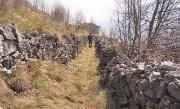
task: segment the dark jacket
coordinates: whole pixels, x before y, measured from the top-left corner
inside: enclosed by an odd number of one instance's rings
[[[92,35],[88,35],[88,40],[91,41],[92,41],[93,36]]]

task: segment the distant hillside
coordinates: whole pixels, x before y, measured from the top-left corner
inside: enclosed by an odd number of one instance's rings
[[[44,13],[39,11],[35,11],[32,9],[20,6],[15,8],[12,5],[8,4],[8,6],[0,11],[0,24],[9,24],[13,22],[15,23],[20,31],[32,31],[36,30],[40,32],[41,33],[56,34],[62,38],[62,37],[64,38],[68,37],[70,33],[74,33],[75,35],[79,35],[88,34],[84,31],[80,31],[76,32],[74,30],[74,26],[72,25],[67,26],[63,23],[54,21],[51,17]]]

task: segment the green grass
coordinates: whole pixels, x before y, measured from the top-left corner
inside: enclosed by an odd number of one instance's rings
[[[41,92],[44,91],[46,82],[45,81],[44,79],[40,78],[35,78],[33,81],[33,87],[37,89]]]

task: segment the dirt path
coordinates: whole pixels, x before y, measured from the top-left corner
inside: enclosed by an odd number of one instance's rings
[[[66,98],[72,103],[68,106],[72,106],[73,109],[106,109],[107,107],[107,99],[106,92],[100,88],[99,83],[100,75],[98,75],[98,68],[99,62],[98,58],[95,57],[95,49],[94,47],[92,48],[85,47],[76,59],[69,63],[69,66],[71,66],[76,69],[69,77],[69,83],[71,84],[70,87],[72,87],[72,90],[70,89]],[[75,102],[71,102],[71,100],[72,99]]]

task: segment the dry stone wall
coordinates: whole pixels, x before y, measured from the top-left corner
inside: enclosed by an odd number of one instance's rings
[[[16,68],[16,64],[20,61],[26,61],[33,58],[34,59],[50,60],[59,62],[60,63],[66,64],[71,60],[69,59],[75,58],[80,51],[81,47],[86,43],[86,38],[84,37],[69,39],[64,43],[60,42],[57,37],[54,37],[50,35],[46,34],[40,34],[37,32],[28,32],[20,33],[17,28],[15,24],[10,24],[12,25],[6,25],[4,26],[0,25],[0,75],[2,76],[6,76],[12,73]]]
[[[103,87],[108,89],[111,94],[113,99],[116,103],[120,109],[180,109],[180,65],[174,63],[170,61],[158,62],[149,62],[151,61],[145,62],[141,62],[137,63],[133,60],[130,59],[122,54],[118,54],[113,47],[108,38],[100,38],[96,40],[96,48],[100,58],[101,64],[105,66],[102,67],[105,69],[102,75],[100,82]]]

